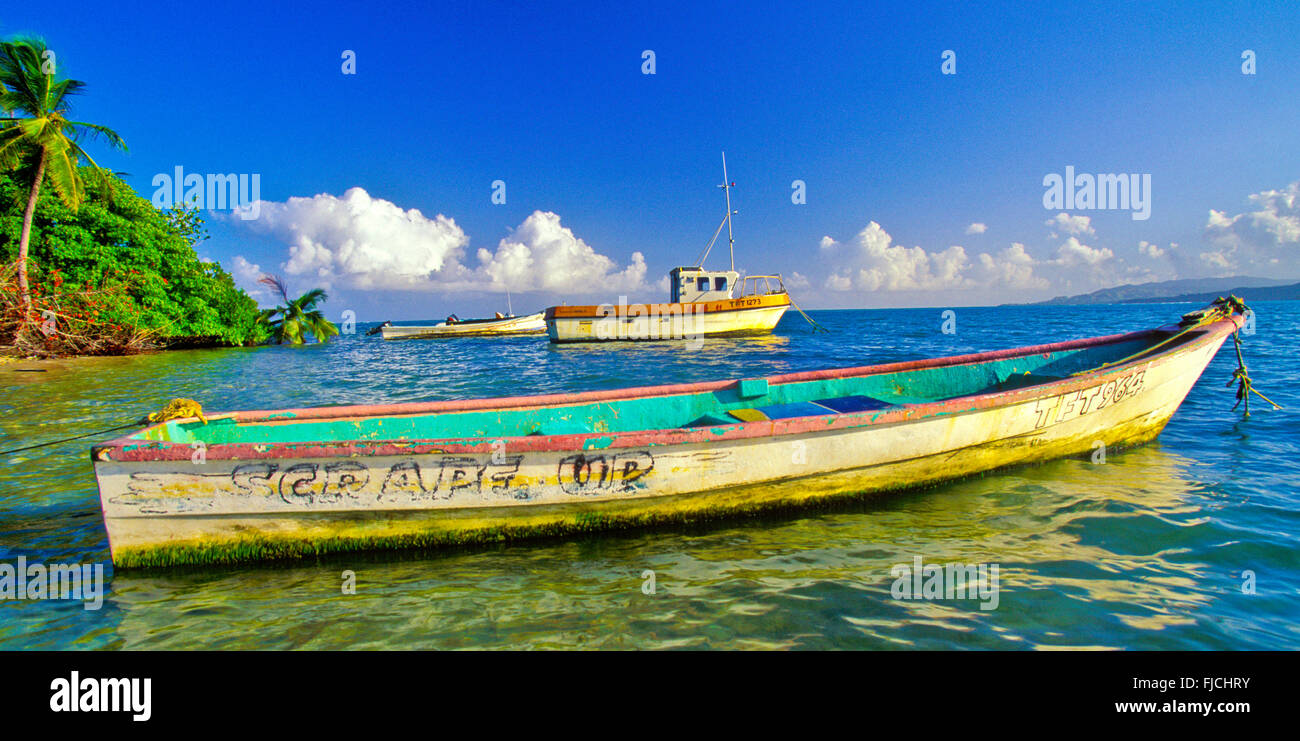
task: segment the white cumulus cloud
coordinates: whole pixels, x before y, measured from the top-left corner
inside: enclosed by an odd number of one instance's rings
[[[1055,263],[1065,267],[1088,266],[1096,267],[1114,258],[1114,252],[1108,248],[1095,248],[1082,243],[1075,237],[1070,237],[1057,249]]]
[[[965,231],[966,235],[981,234],[987,232],[987,225],[979,222],[969,224]]]
[[[792,290],[797,290],[811,288],[812,284],[808,278],[797,271],[794,271],[788,276],[784,278],[784,283],[787,289]]]
[[[1073,235],[1095,235],[1095,231],[1090,222],[1090,217],[1083,215],[1074,215],[1064,212],[1060,212],[1054,217],[1046,221],[1046,225],[1057,231]]]
[[[1159,258],[1165,255],[1167,251],[1156,245],[1145,240],[1141,240],[1138,247],[1139,253],[1153,259]]]
[[[962,246],[952,246],[942,252],[932,253],[918,246],[910,248],[892,243],[892,238],[877,222],[873,221],[857,235],[856,245],[845,250],[827,237],[822,238],[821,247],[843,253],[839,266],[825,285],[835,290],[846,290],[835,286],[848,286],[859,291],[877,291],[920,290],[962,286],[966,283],[960,274],[969,262]]]
[[[1021,289],[1046,289],[1050,283],[1044,278],[1035,274],[1036,261],[1026,250],[1024,244],[1016,242],[995,255],[984,253],[978,254],[975,272],[978,276],[975,281],[983,286]]]
[[[237,287],[241,288],[251,297],[261,303],[269,303],[280,297],[274,295],[271,289],[267,286],[258,282],[266,274],[260,266],[251,262],[241,255],[236,255],[231,263],[232,267],[231,275]]]
[[[233,223],[285,241],[289,250],[282,272],[326,288],[337,286],[362,290],[527,291],[579,293],[630,292],[644,287],[646,265],[641,252],[633,253],[627,266],[621,268],[613,259],[601,254],[561,224],[559,216],[551,212],[535,211],[492,251],[481,248],[476,251],[477,265],[466,264],[470,238],[452,218],[439,214],[430,218],[417,209],[404,209],[387,200],[373,197],[362,188],[353,187],[340,196],[329,194],[291,198],[284,202],[259,201],[260,217],[254,220],[231,219]],[[245,260],[235,268],[248,276],[261,269]]]
[[[560,217],[552,212],[534,211],[514,232],[512,236],[501,240],[495,252],[479,248],[480,271],[490,277],[493,283],[518,291],[534,290],[552,292],[595,293],[628,292],[645,288],[646,265],[642,253],[634,252],[628,265],[622,269],[610,258],[600,254],[561,223]]]
[[[1205,229],[1212,248],[1200,255],[1201,261],[1221,274],[1237,271],[1294,277],[1300,269],[1300,180],[1280,190],[1265,190],[1248,197],[1253,209],[1229,217],[1225,211],[1210,210]]]
[[[289,255],[283,270],[290,276],[307,277],[324,286],[336,284],[364,290],[377,289],[411,290],[436,285],[456,285],[473,279],[461,262],[469,238],[452,219],[440,214],[430,219],[416,209],[406,210],[389,201],[371,197],[363,188],[353,187],[340,196],[321,194],[310,197],[293,197],[282,203],[261,201],[259,219],[237,222],[287,242]]]
[[[827,236],[822,238],[820,245],[824,259],[832,268],[823,285],[831,291],[911,291],[986,288],[998,286],[1021,288],[1043,288],[1047,284],[1034,274],[1034,262],[1021,244],[1017,243],[997,253],[979,253],[973,260],[961,245],[953,245],[941,251],[928,251],[920,246],[908,247],[894,243],[892,238],[877,222],[873,221],[858,234],[854,244],[846,246]]]

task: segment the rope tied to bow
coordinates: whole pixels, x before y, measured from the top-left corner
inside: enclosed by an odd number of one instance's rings
[[[1227,298],[1219,297],[1207,307],[1183,315],[1179,324],[1181,330],[1156,344],[1117,360],[1103,363],[1099,366],[1075,372],[1070,376],[1077,376],[1114,366],[1121,365],[1144,355],[1149,354],[1191,332],[1202,327],[1231,317],[1234,312],[1243,314],[1248,310],[1242,300],[1233,295]]]
[[[1273,406],[1274,410],[1281,410],[1282,407],[1254,388],[1252,380],[1249,375],[1242,351],[1242,342],[1240,338],[1240,327],[1233,332],[1234,346],[1239,367],[1233,371],[1232,377],[1225,385],[1225,387],[1231,386],[1235,381],[1238,385],[1236,395],[1237,401],[1232,408],[1234,412],[1238,406],[1243,406],[1243,416],[1249,417],[1249,397],[1252,392]],[[1234,299],[1242,305],[1243,313],[1247,310],[1241,300],[1233,296],[1229,299]]]
[[[788,296],[791,306],[813,327],[813,333],[815,334],[819,331],[826,333],[830,332],[829,330],[815,321],[803,310],[794,302],[793,298]]]
[[[175,419],[196,418],[207,424],[208,420],[204,415],[200,404],[192,399],[175,398],[159,411],[148,414],[139,419],[119,425],[86,433],[7,450],[0,451],[0,455],[6,455],[101,435],[112,432]]]
[[[201,405],[197,401],[186,398],[175,398],[159,411],[149,414],[141,420],[141,423],[154,423],[183,418],[197,418],[205,424],[209,421],[204,415]]]
[[[1104,363],[1098,367],[1076,372],[1070,376],[1077,376],[1125,363],[1152,352],[1173,342],[1181,337],[1202,327],[1239,315],[1244,317],[1253,312],[1242,299],[1234,295],[1220,296],[1204,308],[1183,315],[1179,324],[1180,330],[1158,343],[1115,361]],[[1238,366],[1225,386],[1231,386],[1235,381],[1238,385],[1236,394],[1237,402],[1232,409],[1242,406],[1244,415],[1249,417],[1249,394],[1254,393],[1279,410],[1283,408],[1255,388],[1249,375],[1242,351],[1242,341],[1240,335],[1240,326],[1235,326],[1233,333],[1234,344]]]

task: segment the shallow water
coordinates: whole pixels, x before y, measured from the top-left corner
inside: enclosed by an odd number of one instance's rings
[[[1300,648],[1300,526],[1297,338],[1300,302],[1257,304],[1256,334],[1244,337],[1251,376],[1286,411],[1271,411],[1256,397],[1249,420],[1231,411],[1234,393],[1223,386],[1236,364],[1228,342],[1156,443],[1093,463],[1085,457],[1026,467],[932,488],[792,515],[753,517],[706,525],[450,550],[341,555],[305,562],[112,574],[88,449],[94,438],[0,458],[0,561],[104,562],[109,584],[102,610],[88,611],[78,602],[0,600],[0,648],[1040,648],[1223,649]],[[678,344],[554,346],[537,337],[389,342],[357,333],[323,346],[194,351],[44,364],[40,373],[0,364],[0,449],[121,424],[182,395],[216,410],[435,400],[721,379],[949,355],[1134,330],[1173,322],[1190,304],[1083,307],[958,308],[956,335],[942,334],[939,309],[813,312],[832,333],[812,335],[799,315],[787,316],[772,337],[710,340],[697,349]],[[1000,590],[996,609],[981,610],[979,600],[893,600],[891,568],[918,556],[928,563],[998,564]],[[341,594],[343,571],[356,574],[356,595]],[[645,570],[654,571],[654,594],[643,593]],[[1254,594],[1242,590],[1253,572]]]

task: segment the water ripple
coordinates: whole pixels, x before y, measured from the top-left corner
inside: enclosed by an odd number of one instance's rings
[[[89,612],[78,603],[0,601],[0,648],[402,648],[1125,649],[1300,649],[1300,509],[1295,504],[1300,465],[1294,409],[1300,408],[1300,370],[1294,362],[1300,319],[1297,303],[1260,304],[1256,335],[1244,339],[1253,378],[1286,411],[1266,411],[1259,399],[1249,420],[1230,413],[1231,393],[1222,386],[1236,364],[1229,349],[1219,354],[1155,445],[1109,456],[1105,465],[1065,460],[797,515],[756,517],[710,525],[436,552],[360,554],[297,563],[113,574],[103,609]],[[772,337],[714,340],[692,348],[676,344],[553,346],[536,338],[389,342],[354,334],[323,347],[195,351],[53,363],[37,374],[0,368],[0,448],[119,424],[183,395],[216,410],[418,401],[570,391],[653,383],[713,380],[947,355],[1130,330],[1167,323],[1188,306],[958,308],[958,334],[942,335],[940,310],[817,312],[830,335],[812,335],[798,316],[787,317]],[[107,561],[107,547],[85,440],[0,459],[0,560]],[[918,556],[928,563],[998,564],[1000,588],[997,609],[981,610],[979,600],[905,600],[892,597],[892,568]],[[356,574],[356,595],[341,593],[344,570]],[[643,592],[645,570],[655,572],[654,594]]]

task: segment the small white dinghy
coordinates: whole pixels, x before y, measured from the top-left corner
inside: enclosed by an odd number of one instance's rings
[[[497,335],[541,334],[547,331],[544,313],[538,312],[524,316],[499,316],[494,318],[461,320],[453,317],[445,322],[430,326],[386,326],[382,328],[382,336],[384,340],[403,339],[421,339]]]

